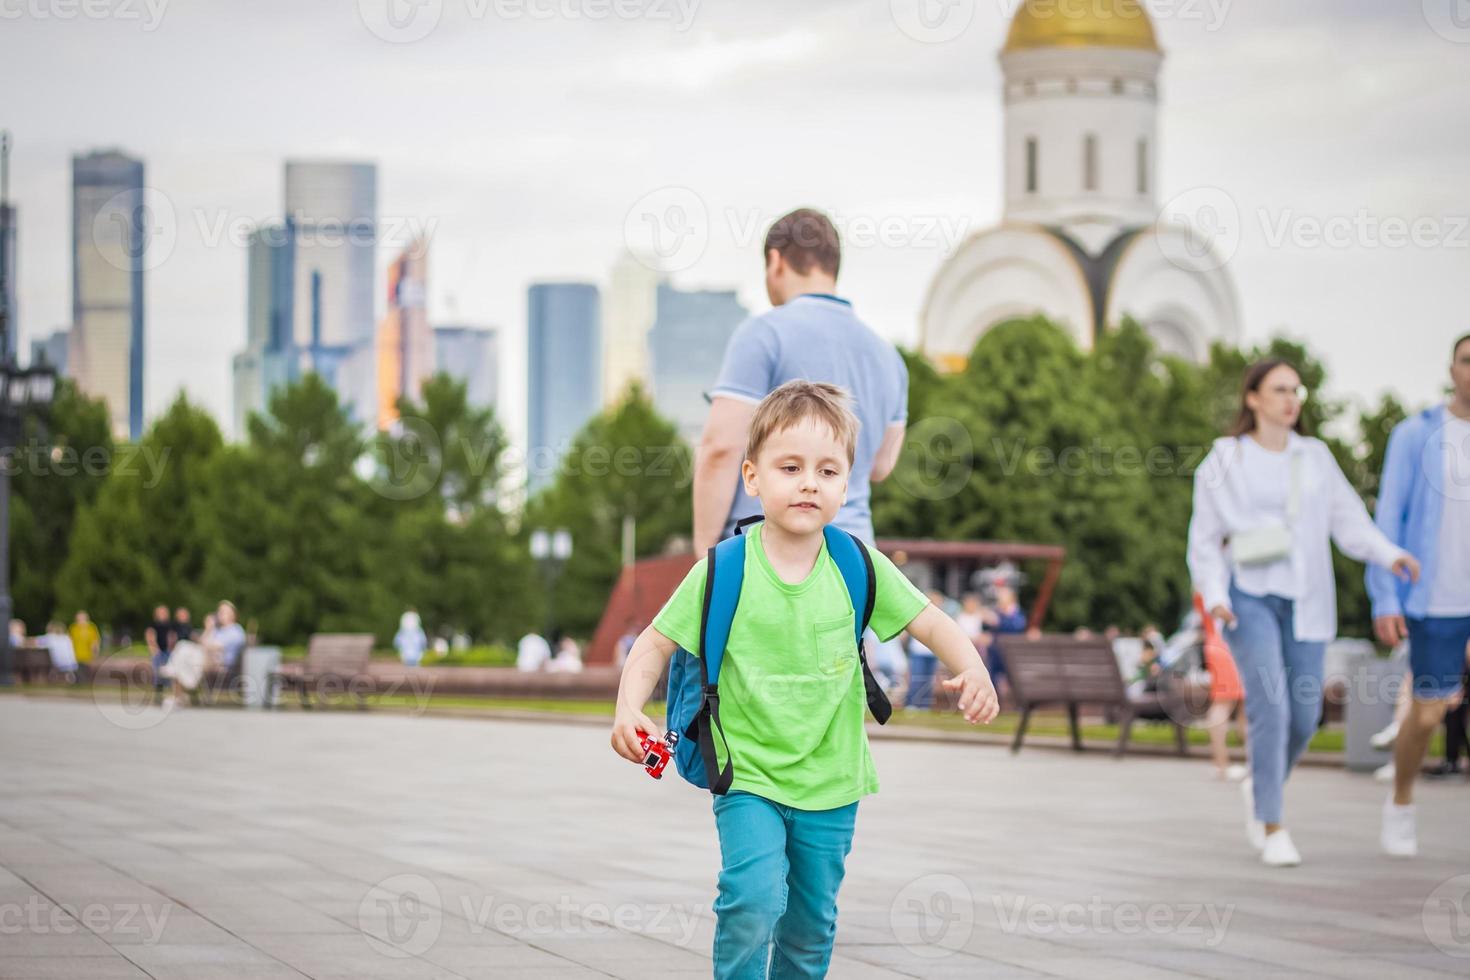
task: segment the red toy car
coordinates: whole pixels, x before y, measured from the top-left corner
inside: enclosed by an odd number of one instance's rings
[[[639,737],[641,746],[645,753],[644,765],[650,776],[656,779],[661,779],[664,770],[672,757],[673,751],[680,737],[676,731],[668,731],[662,740],[653,740],[645,730],[639,729],[635,731]]]

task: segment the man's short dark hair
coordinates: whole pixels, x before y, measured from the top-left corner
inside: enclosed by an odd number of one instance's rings
[[[763,258],[768,257],[771,250],[775,249],[798,274],[807,275],[814,266],[836,279],[840,268],[841,248],[838,232],[829,217],[814,209],[800,208],[782,217],[773,224],[766,237]]]
[[[1452,360],[1458,358],[1461,347],[1470,342],[1470,334],[1466,334],[1458,339],[1455,343],[1452,349]]]

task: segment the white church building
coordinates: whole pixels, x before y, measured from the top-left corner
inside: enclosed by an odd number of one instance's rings
[[[999,225],[971,236],[942,265],[931,284],[921,316],[920,349],[942,369],[960,370],[982,334],[1002,322],[1042,314],[1071,332],[1081,348],[1089,349],[1100,332],[1130,316],[1140,323],[1164,352],[1204,361],[1212,341],[1238,342],[1241,330],[1235,290],[1222,260],[1188,227],[1160,219],[1156,192],[1158,81],[1163,56],[1147,13],[1136,0],[1101,0],[1080,4],[1026,0],[1014,17],[1000,60],[1004,79],[1004,215]]]

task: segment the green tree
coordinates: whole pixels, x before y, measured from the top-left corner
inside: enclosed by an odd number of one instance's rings
[[[39,632],[51,617],[69,617],[76,610],[59,605],[56,593],[57,577],[69,551],[67,546],[78,512],[95,500],[114,463],[115,451],[105,402],[84,396],[71,379],[61,378],[46,423],[30,420],[12,471],[10,571],[15,615],[25,621],[32,632]]]
[[[689,536],[692,519],[691,486],[691,452],[672,423],[658,415],[644,391],[635,386],[621,403],[590,421],[574,440],[551,487],[529,502],[527,527],[566,528],[572,532],[575,553],[560,577],[555,598],[558,626],[568,632],[586,636],[595,628],[621,567],[623,520],[630,515],[635,522],[635,552],[638,557],[662,553],[675,538]]]
[[[361,435],[331,388],[318,376],[310,373],[299,382],[273,392],[267,413],[250,418],[248,445],[229,448],[212,461],[198,502],[199,524],[207,540],[203,579],[206,595],[231,598],[263,640],[297,644],[316,631],[367,631],[390,636],[396,613],[374,566],[388,554],[391,526],[374,518],[380,501],[354,469],[365,447]]]
[[[201,489],[202,475],[223,444],[220,433],[210,414],[180,394],[165,414],[154,422],[136,447],[117,455],[115,467],[92,504],[84,508],[76,520],[66,560],[57,576],[58,597],[65,608],[87,608],[95,620],[119,628],[137,629],[148,620],[154,603],[198,605],[198,583],[204,567],[204,543],[193,504]]]
[[[372,509],[393,528],[388,556],[377,564],[385,591],[402,605],[417,608],[429,632],[462,631],[476,638],[508,642],[537,623],[543,600],[522,534],[515,533],[500,506],[498,488],[506,478],[501,465],[508,442],[492,409],[470,406],[465,385],[441,373],[423,384],[421,402],[404,399],[399,401],[400,424],[376,439],[374,457],[377,467],[370,484],[379,496]]]

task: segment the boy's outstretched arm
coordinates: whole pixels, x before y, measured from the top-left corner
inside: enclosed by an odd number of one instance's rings
[[[946,690],[959,692],[958,709],[969,723],[990,723],[999,712],[998,699],[989,674],[979,654],[960,626],[933,603],[923,609],[907,627],[908,632],[930,649],[954,676],[942,683]]]
[[[640,635],[632,646],[623,666],[617,698],[611,743],[617,753],[630,761],[641,763],[645,755],[636,732],[641,728],[655,739],[662,738],[662,730],[644,714],[643,708],[656,686],[677,646],[675,642],[649,626]]]

